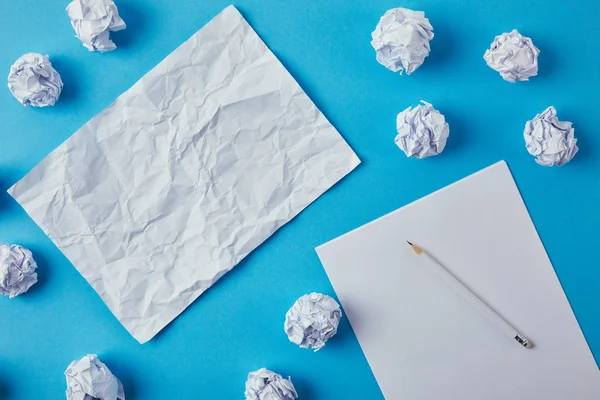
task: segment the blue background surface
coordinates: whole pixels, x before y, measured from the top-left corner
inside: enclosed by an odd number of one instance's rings
[[[334,293],[313,247],[502,159],[507,160],[587,339],[597,357],[600,353],[600,263],[598,259],[600,215],[600,142],[597,107],[600,84],[598,41],[599,1],[522,0],[492,1],[470,0],[358,0],[239,0],[236,6],[362,159],[362,165],[269,239],[150,342],[141,346],[126,332],[90,286],[12,198],[5,191],[76,130],[105,107],[226,6],[225,0],[117,0],[128,29],[112,35],[119,48],[111,54],[89,53],[75,37],[65,10],[67,1],[3,0],[0,15],[0,70],[5,75],[17,57],[32,51],[48,54],[66,84],[58,105],[47,109],[23,108],[6,89],[0,90],[0,240],[32,248],[39,265],[39,283],[27,294],[12,300],[0,297],[0,399],[62,399],[65,391],[64,370],[72,360],[95,352],[124,383],[128,399],[242,399],[247,372],[264,366],[292,377],[302,399],[380,399],[381,393],[347,321],[343,319],[338,335],[318,354],[291,345],[282,329],[284,314],[298,296],[311,291]],[[397,5],[425,11],[435,29],[431,55],[412,76],[398,76],[376,63],[369,36],[384,11]],[[407,159],[394,144],[396,113],[424,98],[445,114],[452,132],[443,155],[424,160]],[[522,132],[525,122],[550,105],[556,106],[560,119],[573,121],[581,151],[566,167],[539,167],[525,150]],[[539,75],[529,82],[513,84],[504,81],[481,59],[495,35],[517,28],[541,49]]]

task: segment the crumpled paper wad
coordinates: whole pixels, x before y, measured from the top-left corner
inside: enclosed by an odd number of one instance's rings
[[[538,57],[540,52],[538,48],[534,46],[531,39],[523,36],[515,29],[509,33],[504,33],[500,36],[496,36],[490,48],[484,53],[484,58],[488,66],[500,73],[503,79],[510,82],[523,81],[528,81],[530,77],[537,75],[538,71]]]
[[[422,11],[415,11],[404,8],[395,8],[387,11],[381,18],[376,28],[372,33],[372,39],[371,44],[376,51],[376,58],[379,63],[394,72],[401,72],[405,71],[408,76],[423,64],[425,57],[429,56],[430,48],[429,41],[434,38],[433,28]]]
[[[74,0],[68,5],[66,10],[68,14],[77,37],[89,51],[109,52],[116,49],[116,45],[110,38],[110,32],[119,31],[125,29],[126,25],[119,15],[117,7],[112,0]]]
[[[37,282],[37,275],[36,271],[37,265],[29,250],[17,245],[9,245],[0,243],[0,294],[8,296],[11,299],[25,292]]]
[[[125,400],[124,390],[121,383],[111,372],[106,365],[101,362],[94,354],[84,356],[80,361],[73,361],[68,367],[65,372],[67,384],[66,396],[67,400]]]
[[[540,165],[545,166],[561,166],[570,161],[578,151],[577,140],[574,136],[574,129],[571,122],[558,120],[555,108],[551,106],[526,123],[524,131],[524,136],[528,152],[535,157],[535,161]]]
[[[282,376],[265,368],[249,373],[246,383],[245,398],[247,400],[293,400],[299,398],[291,380],[283,378]]]
[[[174,51],[106,109],[89,121],[8,191],[52,240],[96,291],[125,328],[141,343],[149,340],[258,246],[356,167],[361,161],[236,9],[231,5]]]
[[[290,341],[296,344],[303,348],[312,348],[315,352],[321,349],[331,337],[335,335],[341,318],[342,314],[339,304],[335,300],[329,296],[318,293],[312,293],[300,297],[287,312],[284,327]]]
[[[402,151],[409,157],[415,156],[420,159],[439,154],[444,150],[449,134],[449,125],[445,121],[445,117],[430,104],[421,100],[422,104],[415,107],[409,107],[397,115],[397,128],[398,134],[395,139],[395,142]]]
[[[8,88],[16,99],[25,106],[43,107],[48,106],[53,106],[59,98],[63,87],[63,83],[59,74],[52,66],[47,55],[45,56],[38,53],[27,53],[19,58],[11,67],[8,77]]]

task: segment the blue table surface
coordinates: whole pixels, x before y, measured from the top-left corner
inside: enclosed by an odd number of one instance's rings
[[[0,70],[7,74],[10,66],[23,52],[47,53],[66,84],[58,105],[45,109],[23,108],[6,89],[0,90],[0,242],[17,243],[32,249],[39,264],[39,283],[17,299],[0,298],[0,399],[64,399],[64,370],[71,361],[89,353],[96,353],[124,383],[128,399],[242,399],[247,373],[264,366],[291,377],[302,399],[382,399],[373,375],[347,320],[343,319],[337,336],[318,354],[291,344],[283,331],[284,314],[298,296],[313,291],[334,294],[314,247],[502,159],[507,161],[593,353],[600,356],[600,265],[598,258],[600,215],[600,138],[597,109],[600,81],[597,33],[600,1],[512,0],[503,1],[459,0],[355,0],[241,0],[234,4],[363,160],[359,167],[258,248],[149,343],[140,346],[117,321],[92,288],[12,198],[4,192],[75,131],[104,108],[225,7],[226,0],[117,0],[117,5],[129,28],[112,35],[119,49],[109,54],[89,53],[75,37],[64,9],[68,1],[5,0],[0,15]],[[412,76],[400,76],[377,64],[369,35],[386,9],[401,6],[425,11],[435,29],[431,55]],[[439,156],[424,160],[409,159],[394,145],[396,113],[422,99],[430,102],[446,116],[451,132],[446,150]],[[540,167],[526,151],[522,134],[525,122],[550,105],[557,107],[559,119],[573,121],[580,147],[580,153],[566,167]],[[495,35],[517,28],[541,49],[539,75],[528,82],[510,84],[487,66],[482,57]]]

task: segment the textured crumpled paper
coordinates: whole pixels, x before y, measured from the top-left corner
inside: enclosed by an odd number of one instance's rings
[[[74,0],[68,5],[66,10],[77,37],[88,50],[93,51],[106,52],[115,50],[117,46],[110,38],[110,32],[119,31],[125,29],[126,25],[119,15],[118,10],[115,4],[112,0]]]
[[[234,7],[230,6],[171,54],[125,93],[55,150],[9,191],[94,288],[119,320],[138,341],[146,342],[179,314],[202,293],[265,240],[359,164],[356,155]]]
[[[245,398],[247,400],[293,400],[299,398],[291,380],[283,378],[282,376],[265,368],[249,373],[246,383]]]
[[[99,360],[95,354],[85,355],[81,360],[73,361],[68,367],[65,372],[67,384],[66,396],[67,400],[125,400],[124,390],[121,383],[111,372],[106,365]]]
[[[404,70],[408,76],[422,65],[425,58],[429,55],[430,49],[429,41],[433,39],[434,35],[431,24],[422,11],[415,11],[404,8],[395,8],[387,11],[381,18],[376,28],[372,33],[372,39],[371,43],[376,52],[376,58],[378,62],[394,72],[400,72],[401,75]]]
[[[484,58],[488,66],[500,73],[503,79],[510,82],[523,81],[528,81],[530,77],[538,75],[538,58],[540,51],[533,43],[531,39],[523,36],[515,29],[509,33],[504,33],[500,36],[496,36],[490,48],[484,53]]]
[[[438,111],[433,108],[431,104],[421,100],[421,104],[415,107],[409,107],[397,115],[397,128],[398,134],[395,139],[395,142],[402,151],[409,157],[415,156],[420,159],[439,154],[444,150],[449,134],[449,126],[445,121],[445,117]]]
[[[342,315],[339,304],[329,296],[318,293],[312,293],[300,297],[287,312],[284,327],[290,341],[296,344],[303,348],[312,348],[315,352],[321,349],[331,337],[335,335]]]
[[[37,272],[36,274],[37,265],[30,251],[18,245],[11,245],[0,243],[0,294],[8,296],[11,299],[25,292],[37,282]]]
[[[561,166],[570,161],[578,151],[577,140],[574,136],[574,129],[571,122],[558,120],[555,108],[551,106],[526,123],[524,131],[524,136],[528,152],[535,157],[535,161],[540,165],[545,166],[552,166],[556,165]]]
[[[37,53],[27,53],[19,58],[11,67],[8,77],[8,88],[16,99],[25,106],[43,107],[48,106],[53,106],[59,98],[63,87],[63,83],[59,74],[53,67],[48,57]]]

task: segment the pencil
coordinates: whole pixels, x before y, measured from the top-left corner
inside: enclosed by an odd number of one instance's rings
[[[469,303],[503,331],[521,345],[528,349],[534,346],[524,335],[520,333],[503,318],[478,297],[467,287],[436,260],[421,248],[411,242],[407,241],[413,250],[428,267],[434,270],[442,280],[465,298]]]

